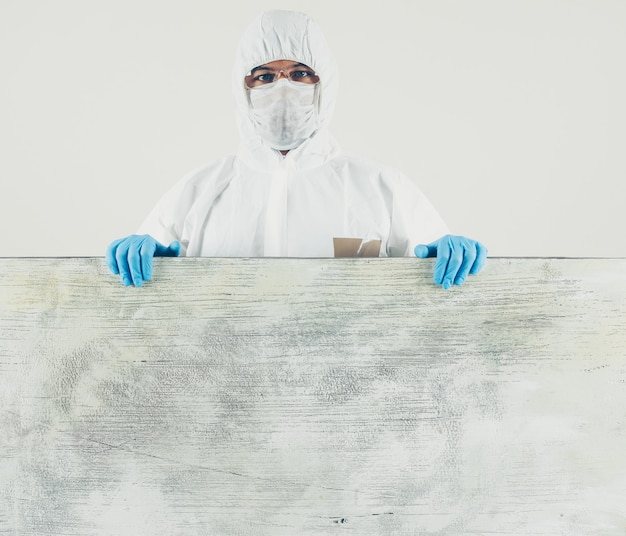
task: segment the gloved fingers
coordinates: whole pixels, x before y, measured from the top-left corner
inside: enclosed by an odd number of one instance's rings
[[[444,279],[448,269],[448,264],[450,260],[452,249],[450,238],[449,236],[444,236],[434,243],[433,244],[437,244],[436,260],[434,270],[433,278],[436,285],[443,284]],[[430,255],[430,249],[431,245],[428,246]]]
[[[438,249],[438,242],[440,241],[436,241],[429,244],[422,244],[415,246],[414,250],[414,254],[419,258],[436,257]]]
[[[480,242],[476,242],[476,247],[477,253],[476,258],[471,268],[469,273],[473,275],[478,273],[484,266],[486,262],[488,253],[488,249],[482,244]]]
[[[171,256],[175,256],[176,257],[180,255],[181,246],[180,242],[176,240],[171,243],[170,242],[169,248],[168,248],[171,253]]]
[[[449,240],[446,248],[440,248],[440,252],[442,249],[447,252],[448,260],[444,275],[441,280],[442,287],[447,290],[451,287],[463,263],[464,257],[464,249],[459,240]]]
[[[128,237],[121,240],[117,246],[115,252],[115,258],[117,267],[121,280],[124,285],[128,286],[132,283],[128,261],[128,252],[131,242]]]
[[[130,275],[132,282],[136,287],[140,287],[142,285],[143,281],[141,250],[146,240],[139,239],[131,241],[128,251],[127,259]]]
[[[468,275],[478,273],[485,264],[487,256],[487,248],[483,245],[476,241],[462,236],[446,235],[428,245],[420,244],[414,248],[415,256],[422,258],[431,257],[436,255],[437,259],[435,265],[433,278],[436,285],[441,285],[445,289],[449,289],[453,284],[460,285],[464,282]]]
[[[140,264],[140,268],[143,281],[148,281],[152,278],[153,268],[153,257],[154,257],[159,244],[152,239],[145,239],[143,242],[139,250]]]
[[[175,257],[179,256],[180,252],[180,241],[173,241],[170,245],[166,247],[158,242],[156,242],[156,248],[154,256],[160,256]]]
[[[477,243],[473,240],[463,238],[460,242],[463,251],[462,256],[462,261],[457,273],[456,274],[454,280],[454,285],[459,285],[463,284],[475,262],[477,255]]]
[[[116,258],[116,254],[118,246],[126,239],[122,238],[114,241],[109,245],[106,251],[105,258],[106,263],[111,272],[115,275],[119,275],[119,269],[118,264]]]

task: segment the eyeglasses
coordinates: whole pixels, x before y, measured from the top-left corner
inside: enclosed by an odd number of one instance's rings
[[[273,83],[279,79],[281,75],[293,82],[308,84],[315,84],[319,82],[319,78],[314,71],[306,66],[302,65],[288,70],[283,69],[275,70],[262,66],[252,69],[251,73],[244,78],[245,83],[248,88],[253,88]]]

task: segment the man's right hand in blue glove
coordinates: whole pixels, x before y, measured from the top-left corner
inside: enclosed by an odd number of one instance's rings
[[[180,254],[180,242],[174,241],[168,247],[161,244],[149,235],[132,235],[125,238],[116,240],[109,245],[106,254],[106,263],[115,276],[119,274],[124,285],[128,286],[132,284],[138,287],[142,285],[144,281],[150,280],[152,276],[153,256],[167,256],[174,257]]]

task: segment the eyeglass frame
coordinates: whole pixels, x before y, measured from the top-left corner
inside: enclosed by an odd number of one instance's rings
[[[292,82],[312,85],[319,83],[320,78],[313,69],[306,65],[301,63],[296,63],[292,69],[279,69],[275,71],[265,65],[261,65],[251,69],[250,73],[244,77],[244,83],[247,88],[252,89],[259,87],[263,87],[273,83],[280,79],[281,75]],[[310,77],[310,82],[292,78],[296,73],[307,73],[301,78]],[[260,80],[259,77],[272,76],[271,80]],[[254,77],[254,73],[259,70],[266,71]]]

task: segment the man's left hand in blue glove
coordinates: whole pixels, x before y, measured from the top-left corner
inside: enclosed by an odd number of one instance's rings
[[[441,285],[445,289],[449,289],[453,284],[461,285],[469,274],[477,274],[482,268],[486,261],[488,251],[486,247],[477,241],[462,236],[446,235],[427,245],[417,245],[414,250],[417,258],[437,257],[434,270],[434,284]]]

